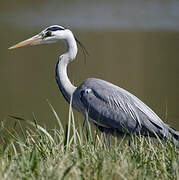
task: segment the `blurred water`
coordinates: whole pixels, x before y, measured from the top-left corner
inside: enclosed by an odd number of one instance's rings
[[[179,30],[179,1],[175,0],[152,0],[148,1],[144,0],[139,0],[97,1],[84,1],[80,0],[76,1],[61,2],[57,1],[42,1],[38,0],[35,4],[31,2],[26,2],[22,5],[16,7],[8,11],[2,8],[1,14],[0,23],[6,23],[8,22],[14,27],[20,28],[36,26],[36,27],[43,26],[51,24],[61,24],[77,28],[98,29],[103,29],[108,28],[113,30],[117,28],[121,30],[124,29],[137,30],[135,29],[146,30],[158,29],[163,30]]]
[[[52,103],[63,121],[67,120],[68,114],[68,106],[58,90],[55,80],[54,73],[55,64],[59,55],[63,53],[65,49],[63,43],[24,48],[13,51],[9,51],[7,48],[17,42],[25,39],[39,32],[48,25],[54,24],[58,24],[70,26],[73,31],[87,47],[90,53],[86,65],[83,61],[83,57],[80,51],[76,61],[69,66],[69,77],[75,85],[79,85],[83,80],[89,77],[96,77],[104,79],[124,88],[136,95],[147,104],[164,120],[167,112],[168,120],[175,128],[179,129],[179,124],[178,120],[179,116],[178,110],[179,104],[179,86],[178,82],[179,76],[179,55],[178,51],[179,43],[179,3],[176,1],[147,1],[143,0],[131,1],[127,0],[113,1],[71,1],[73,2],[43,1],[38,0],[34,3],[21,1],[5,2],[4,7],[0,6],[1,42],[1,55],[0,78],[1,85],[0,102],[0,119],[7,119],[7,115],[12,114],[22,116],[28,119],[32,117],[32,112],[34,112],[41,123],[49,127],[54,127],[55,120],[47,104],[46,98]],[[80,121],[82,117],[76,112],[76,119]]]

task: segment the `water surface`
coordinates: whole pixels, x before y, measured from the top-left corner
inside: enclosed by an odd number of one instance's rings
[[[179,45],[179,13],[178,9],[179,5],[178,1],[160,1],[157,3],[153,1],[136,1],[136,4],[131,1],[114,1],[101,3],[93,1],[77,2],[62,3],[45,1],[37,1],[37,4],[28,4],[23,2],[9,6],[7,1],[1,9],[1,16],[0,20],[1,26],[1,55],[0,78],[1,85],[0,102],[0,119],[7,119],[8,114],[22,116],[28,119],[32,118],[32,112],[35,113],[40,123],[45,125],[50,128],[54,126],[56,122],[45,99],[50,101],[60,116],[62,121],[65,122],[68,116],[68,106],[58,89],[55,80],[55,65],[59,55],[66,51],[63,43],[30,47],[9,51],[7,48],[17,42],[25,39],[39,32],[48,25],[55,24],[69,25],[73,31],[85,45],[90,53],[86,63],[83,61],[83,57],[80,50],[76,60],[68,67],[70,80],[77,86],[85,79],[89,77],[97,77],[111,82],[124,88],[137,96],[148,105],[163,119],[167,116],[169,123],[179,130],[179,115],[178,111],[179,103],[179,98],[178,94],[179,90],[179,55],[178,51]],[[81,121],[81,116],[76,112],[76,119]]]

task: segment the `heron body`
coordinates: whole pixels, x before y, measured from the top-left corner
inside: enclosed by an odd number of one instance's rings
[[[174,143],[179,145],[179,132],[170,127],[169,125],[164,123],[150,108],[135,96],[127,91],[117,86],[103,80],[94,78],[90,78],[84,81],[77,87],[74,86],[69,79],[67,73],[67,67],[70,62],[74,60],[77,54],[77,45],[76,41],[79,42],[74,36],[70,30],[58,25],[54,25],[47,28],[37,35],[10,48],[12,49],[30,44],[31,45],[56,42],[61,40],[65,42],[67,49],[65,53],[59,57],[55,68],[56,78],[57,83],[60,90],[67,102],[69,103],[72,98],[72,106],[84,115],[88,114],[89,120],[97,126],[99,130],[107,134],[111,134],[117,136],[121,136],[132,133],[138,135],[140,134],[146,136],[156,137],[156,135],[160,137],[169,138],[173,137]]]

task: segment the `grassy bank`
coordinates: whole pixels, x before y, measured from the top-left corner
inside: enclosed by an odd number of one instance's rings
[[[133,137],[129,144],[127,140],[112,138],[111,148],[107,148],[99,131],[91,131],[90,125],[88,130],[84,126],[75,127],[75,123],[72,111],[69,111],[69,119],[66,127],[63,127],[58,116],[52,107],[51,107],[60,127],[55,129],[47,130],[39,125],[34,115],[31,121],[30,121],[17,117],[12,117],[16,122],[16,124],[12,129],[8,130],[2,122],[0,132],[1,137],[0,158],[0,179],[6,180],[7,179],[76,179],[103,179],[110,180],[125,179],[129,180],[138,179],[172,179],[170,180],[179,179],[179,152],[171,142],[165,142],[153,143],[150,139],[141,137]],[[21,123],[29,124],[26,128],[22,128]],[[17,134],[17,127],[21,131]]]

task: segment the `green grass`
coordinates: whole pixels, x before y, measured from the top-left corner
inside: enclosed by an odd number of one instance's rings
[[[22,118],[12,116],[12,121],[16,120],[15,127],[9,130],[1,122],[0,133],[1,142],[0,151],[0,179],[6,180],[13,179],[52,179],[102,179],[106,180],[113,179],[113,180],[122,179],[130,180],[137,179],[172,179],[170,180],[179,179],[179,151],[170,141],[164,142],[153,143],[150,138],[136,137],[133,136],[129,147],[129,141],[122,139],[111,138],[112,142],[110,148],[105,145],[101,133],[97,131],[91,131],[91,126],[87,130],[84,125],[76,127],[72,110],[70,107],[68,122],[64,129],[57,114],[52,106],[50,105],[53,113],[57,120],[59,127],[55,129],[48,130],[38,125],[36,117],[33,115],[31,122]],[[28,125],[26,128],[22,127],[22,122]],[[17,125],[20,132],[17,133]]]

